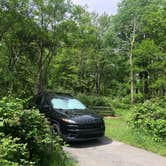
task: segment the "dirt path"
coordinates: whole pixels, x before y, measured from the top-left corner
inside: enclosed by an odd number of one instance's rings
[[[65,147],[64,150],[70,153],[78,162],[80,166],[166,166],[166,158],[150,152],[137,148],[131,146],[126,144],[114,141],[112,141],[106,138],[104,138],[98,141],[93,141],[86,143],[77,143],[73,144],[72,143],[70,147]]]

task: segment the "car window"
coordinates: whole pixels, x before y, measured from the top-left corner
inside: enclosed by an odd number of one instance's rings
[[[58,109],[73,110],[73,109],[84,110],[86,109],[86,106],[79,101],[79,100],[71,98],[55,98],[51,99],[51,102],[53,106],[53,108]]]

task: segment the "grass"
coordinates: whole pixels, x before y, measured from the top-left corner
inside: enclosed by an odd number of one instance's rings
[[[166,156],[166,142],[154,142],[151,138],[151,137],[141,132],[137,132],[132,129],[127,123],[128,120],[131,114],[131,111],[129,110],[116,110],[116,113],[117,117],[115,118],[105,118],[106,130],[106,136],[111,139],[123,142],[131,145],[151,151],[160,155]]]

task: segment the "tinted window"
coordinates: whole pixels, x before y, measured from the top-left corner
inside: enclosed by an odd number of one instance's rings
[[[51,102],[53,106],[53,108],[58,109],[64,109],[68,110],[77,109],[82,110],[86,109],[86,106],[79,101],[80,100],[69,98],[53,98],[51,101]]]

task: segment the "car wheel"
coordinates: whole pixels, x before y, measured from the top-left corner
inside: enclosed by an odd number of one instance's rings
[[[52,125],[52,134],[56,136],[60,135],[60,130],[58,125],[54,123]]]

